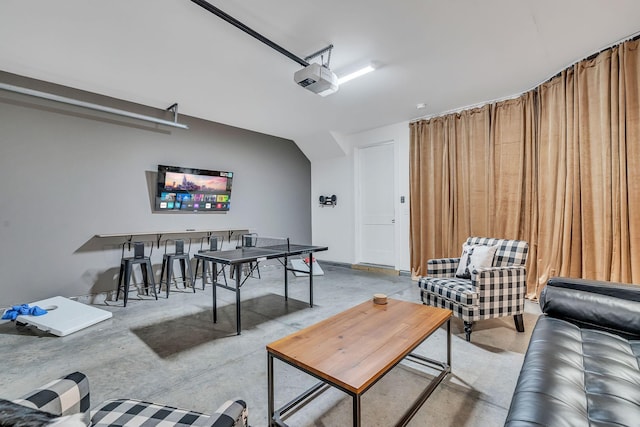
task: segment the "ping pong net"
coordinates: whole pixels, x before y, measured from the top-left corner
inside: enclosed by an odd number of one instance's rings
[[[245,273],[245,277],[240,286],[250,277],[254,277],[252,273],[257,272],[259,278],[261,278],[259,263],[267,258],[265,257],[274,253],[274,251],[286,255],[290,249],[289,238],[273,237],[260,237],[255,233],[248,233],[241,236],[239,248],[251,251],[256,257],[255,261],[250,262],[244,266]]]
[[[286,252],[290,252],[290,245],[289,238],[277,237],[260,237],[254,233],[246,234],[242,236],[241,246],[244,248],[253,248]]]

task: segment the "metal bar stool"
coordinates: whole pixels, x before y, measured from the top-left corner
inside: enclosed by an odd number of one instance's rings
[[[160,279],[160,288],[164,282],[166,289],[167,298],[169,297],[170,285],[172,278],[177,287],[177,281],[173,276],[173,267],[174,261],[179,261],[182,275],[181,280],[185,288],[186,288],[188,281],[191,285],[195,294],[195,285],[191,265],[189,252],[191,248],[191,239],[189,239],[189,249],[186,253],[184,250],[185,242],[183,239],[169,239],[165,241],[165,252],[163,256],[163,260]],[[172,253],[167,253],[167,245],[172,241],[176,250]]]
[[[258,233],[247,233],[241,235],[238,240],[238,245],[237,243],[236,249],[248,248],[252,247],[256,247],[258,242]],[[258,278],[261,278],[259,266],[259,262],[257,260],[254,264],[254,261],[244,265],[244,272],[245,276],[249,276],[254,277],[253,272],[257,270]],[[234,268],[232,268],[230,274],[230,278],[233,279],[234,277]]]
[[[131,242],[125,242],[122,246],[121,264],[118,279],[118,287],[116,295],[116,302],[122,289],[124,296],[124,307],[126,307],[128,299],[129,287],[132,273],[133,265],[139,264],[141,269],[146,293],[147,295],[150,283],[156,300],[157,298],[156,286],[150,258],[153,250],[153,243],[149,243],[150,249],[149,256],[145,256],[145,242],[133,242],[134,252],[132,257],[125,257],[125,245],[131,245]]]
[[[211,262],[212,264],[211,272],[212,282],[216,282],[221,273],[223,276],[225,285],[227,285],[227,280],[224,266],[221,266],[219,271],[216,264],[209,260],[200,257],[196,254],[194,257],[196,258],[195,274],[194,279],[197,280],[198,276],[198,270],[200,267],[200,262],[202,259],[202,273],[200,277],[202,278],[202,289],[205,290],[206,278],[204,275],[205,268],[204,263]],[[207,248],[203,248],[206,237],[201,238],[200,246],[200,250],[198,250],[198,254],[202,254],[208,252],[212,252],[220,250],[222,248],[224,241],[224,237],[210,236],[209,239],[209,245]]]

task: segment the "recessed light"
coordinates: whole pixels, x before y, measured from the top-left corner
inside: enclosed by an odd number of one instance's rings
[[[418,109],[422,109],[426,108],[426,103],[418,103],[417,105],[416,103],[416,108]]]

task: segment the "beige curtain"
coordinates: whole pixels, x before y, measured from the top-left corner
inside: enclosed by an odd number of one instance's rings
[[[485,193],[492,191],[491,186],[490,174],[484,173],[490,158],[489,128],[490,118],[489,105],[478,109],[466,111],[449,117],[447,121],[449,140],[447,146],[449,154],[447,158],[452,190],[447,192],[450,207],[447,211],[446,226],[446,238],[453,243],[448,249],[448,253],[455,257],[460,255],[463,242],[477,231],[486,230],[490,223],[492,206]]]
[[[640,281],[640,146],[640,50],[637,41],[630,41],[605,51],[588,60],[581,61],[535,90],[515,99],[460,113],[417,122],[410,124],[411,267],[413,276],[425,275],[427,259],[459,255],[462,241],[472,235],[521,239],[529,242],[528,273],[528,295],[535,299],[550,277],[556,275],[628,282]]]
[[[460,256],[462,244],[469,235],[482,235],[489,226],[493,206],[485,194],[491,190],[491,179],[485,172],[490,156],[489,131],[490,113],[489,106],[456,114],[411,124],[410,163],[411,235],[420,237],[411,239],[411,256],[412,276],[416,277],[425,274],[426,266],[427,254],[439,254],[443,256]]]
[[[639,180],[640,176],[640,127],[639,56],[638,41],[632,41],[602,52],[592,59],[582,61],[540,87],[539,132],[540,174],[538,178],[540,191],[539,203],[541,216],[539,224],[540,256],[538,263],[539,274],[536,293],[539,294],[549,277],[556,275],[627,282],[640,281],[640,256],[636,249],[640,248],[640,219],[637,214],[640,204]]]
[[[493,167],[489,168],[493,183],[494,194],[488,194],[495,206],[491,214],[492,224],[484,234],[490,237],[524,240],[529,243],[529,252],[527,260],[527,290],[530,295],[535,291],[537,274],[536,270],[537,248],[537,163],[535,145],[535,96],[532,91],[517,98],[492,105],[491,140]]]
[[[520,98],[426,121],[411,123],[411,238],[412,275],[416,277],[426,273],[426,260],[436,257],[454,257],[460,255],[463,242],[470,236],[502,237],[531,241],[533,234],[532,223],[535,192],[535,158],[532,146],[534,131],[534,94],[529,92]],[[531,285],[535,288],[535,274]]]
[[[572,256],[577,260],[581,259],[575,245],[580,248],[578,236],[573,239],[571,233],[574,218],[573,213],[580,211],[579,190],[574,186],[580,182],[570,177],[580,176],[575,169],[578,163],[574,156],[577,151],[570,145],[573,141],[573,108],[567,108],[567,100],[573,100],[573,71],[569,69],[553,80],[539,87],[538,120],[538,157],[539,173],[537,177],[539,191],[538,196],[538,231],[537,284],[534,293],[538,293],[550,277],[559,275],[572,276],[571,272],[560,270],[561,265],[570,265]]]
[[[410,140],[410,245],[411,268],[413,277],[424,275],[426,271],[427,254],[448,253],[450,246],[454,244],[449,239],[443,230],[448,229],[447,220],[450,216],[447,193],[451,185],[448,172],[447,129],[444,117],[440,117],[431,120],[411,123]]]
[[[621,69],[624,71],[620,79],[621,93],[621,102],[623,113],[620,117],[624,131],[620,138],[624,140],[624,154],[626,158],[625,166],[620,176],[622,196],[619,201],[621,207],[622,229],[626,229],[628,236],[621,240],[620,247],[629,254],[627,259],[620,262],[620,270],[631,275],[625,276],[621,272],[619,276],[612,276],[612,280],[617,280],[636,283],[640,283],[640,40],[622,44],[619,52]]]

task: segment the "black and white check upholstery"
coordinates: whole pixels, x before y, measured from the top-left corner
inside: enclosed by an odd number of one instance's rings
[[[41,387],[18,399],[13,400],[13,402],[35,409],[50,413],[59,416],[88,412],[90,405],[89,383],[87,377],[82,373],[78,372],[74,372],[62,378],[57,379]]]
[[[114,399],[105,402],[92,412],[92,426],[96,427],[117,426],[125,427],[130,426],[173,426],[177,427],[196,426],[211,426],[218,427],[247,426],[246,404],[242,400],[228,401],[211,416],[206,414],[153,403],[130,399]]]
[[[462,319],[465,324],[466,337],[469,342],[473,322],[484,319],[506,316],[514,316],[517,330],[524,331],[522,318],[526,289],[526,270],[525,265],[528,252],[528,244],[524,241],[477,237],[469,237],[464,244],[477,245],[498,246],[491,267],[476,269],[471,272],[471,279],[457,278],[456,272],[460,258],[452,258],[432,259],[427,261],[427,276],[420,278],[418,284],[421,290],[421,301],[427,305],[451,309],[454,315]]]
[[[51,382],[12,402],[31,408],[36,409],[59,416],[85,412],[87,424],[96,427],[114,426],[121,427],[148,427],[155,426],[168,427],[199,426],[222,427],[248,427],[248,414],[246,403],[239,399],[227,401],[211,415],[144,401],[127,399],[115,399],[104,402],[89,412],[90,406],[89,382],[86,376],[78,371]]]

